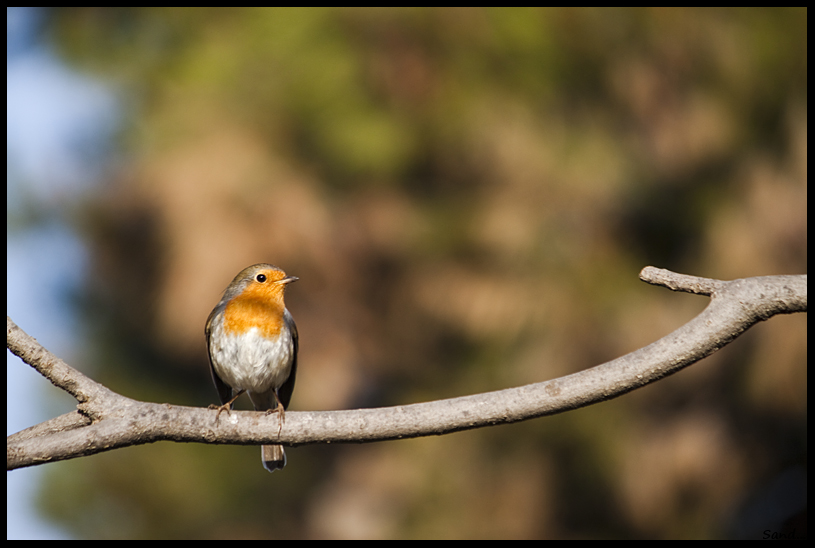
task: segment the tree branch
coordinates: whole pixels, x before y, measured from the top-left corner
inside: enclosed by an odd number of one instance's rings
[[[612,399],[672,374],[712,354],[758,322],[776,315],[807,311],[807,276],[772,276],[723,281],[689,276],[647,266],[640,274],[641,280],[673,290],[712,296],[709,305],[696,318],[658,341],[617,359],[571,375],[526,386],[439,401],[384,408],[321,412],[289,412],[278,436],[278,417],[260,412],[236,411],[216,417],[216,410],[134,401],[105,388],[54,356],[7,318],[7,346],[13,353],[78,400],[78,409],[7,437],[7,470],[95,454],[121,447],[165,440],[219,444],[246,444],[280,443],[291,446],[317,443],[368,442],[435,435],[546,416]]]

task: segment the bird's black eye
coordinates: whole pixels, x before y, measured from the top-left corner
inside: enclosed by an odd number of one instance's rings
[[[264,283],[267,279],[266,275],[262,274],[258,274],[255,279],[260,283]]]

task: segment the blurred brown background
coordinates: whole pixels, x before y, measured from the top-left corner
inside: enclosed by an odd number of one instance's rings
[[[636,276],[646,264],[721,279],[807,271],[807,9],[68,9],[49,12],[48,31],[61,54],[74,66],[116,85],[127,109],[118,145],[125,161],[72,216],[92,248],[93,275],[81,300],[97,338],[86,354],[102,382],[129,397],[203,407],[214,402],[203,337],[205,318],[234,274],[250,264],[268,261],[301,278],[286,294],[301,335],[300,367],[291,410],[325,410],[405,404],[518,386],[579,371],[644,346],[686,322],[706,305],[706,299],[644,285]],[[654,385],[611,402],[526,423],[411,441],[293,448],[285,472],[270,475],[261,468],[257,448],[160,443],[52,465],[41,499],[48,513],[80,537],[155,538],[456,538],[657,538],[759,537],[763,530],[790,526],[797,516],[773,514],[775,486],[791,484],[783,502],[806,490],[806,315],[772,318],[709,359]]]

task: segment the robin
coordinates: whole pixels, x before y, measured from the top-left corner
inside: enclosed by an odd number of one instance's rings
[[[298,333],[294,320],[284,304],[284,291],[288,284],[299,279],[270,264],[256,264],[241,271],[228,286],[222,298],[207,318],[206,333],[212,376],[221,404],[219,411],[230,410],[238,397],[247,391],[256,411],[277,412],[280,426],[284,418],[284,410],[288,407],[294,387],[298,347]],[[262,465],[271,473],[286,466],[285,450],[281,445],[262,445]]]

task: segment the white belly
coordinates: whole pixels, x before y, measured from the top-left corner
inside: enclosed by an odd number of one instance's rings
[[[242,335],[226,337],[212,337],[222,341],[223,345],[213,345],[210,349],[214,369],[220,379],[237,391],[242,390],[258,393],[263,393],[273,389],[278,389],[289,377],[293,360],[294,347],[291,335],[285,330],[273,340],[260,336],[257,328],[251,328]]]

